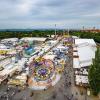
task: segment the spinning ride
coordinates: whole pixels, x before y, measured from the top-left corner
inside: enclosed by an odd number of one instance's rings
[[[45,59],[41,58],[40,60],[40,58],[38,59],[33,61],[33,66],[30,67],[33,67],[33,75],[35,79],[35,80],[40,81],[44,81],[49,79],[52,75],[54,71],[54,69],[53,62],[50,60]]]
[[[31,72],[30,70],[31,74],[30,72],[30,78],[28,82],[29,86],[32,90],[40,90],[45,89],[51,86],[52,86],[52,81],[54,84],[53,80],[54,81],[55,78],[56,80],[55,68],[53,62],[51,60],[42,58],[38,58],[38,59],[33,60],[32,65],[31,63],[30,68]]]

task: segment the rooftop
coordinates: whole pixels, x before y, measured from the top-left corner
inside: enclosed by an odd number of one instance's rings
[[[76,45],[78,46],[74,47],[74,50],[77,50],[77,52],[73,52],[73,55],[78,56],[78,58],[74,58],[73,61],[73,67],[76,68],[84,67],[88,66],[92,64],[92,59],[95,58],[96,45],[93,39],[75,39],[75,45]]]

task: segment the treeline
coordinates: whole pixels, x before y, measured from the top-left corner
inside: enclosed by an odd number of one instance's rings
[[[93,59],[93,63],[90,67],[89,70],[89,75],[88,78],[89,76],[89,81],[90,87],[94,95],[98,95],[100,92],[100,48],[97,48],[97,50],[95,54],[95,59]]]
[[[9,38],[13,38],[14,37],[18,38],[27,37],[48,37],[46,36],[55,34],[55,31],[53,30],[34,30],[32,31],[1,31],[0,34],[0,39]],[[62,30],[57,30],[57,34],[62,34]]]
[[[85,32],[78,31],[76,32],[72,32],[69,34],[74,35],[75,35],[81,38],[91,38],[89,39],[93,38],[96,42],[100,43],[100,33]]]

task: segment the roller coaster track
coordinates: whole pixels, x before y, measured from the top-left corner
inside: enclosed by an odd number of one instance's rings
[[[46,55],[46,54],[47,53],[59,44],[60,42],[61,40],[62,42],[63,36],[62,38],[58,40],[59,41],[48,50],[46,51],[47,52],[45,53],[40,57],[44,57],[42,56]]]

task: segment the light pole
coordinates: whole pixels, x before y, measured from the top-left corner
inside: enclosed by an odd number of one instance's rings
[[[68,37],[69,35],[69,27],[68,29]]]
[[[55,25],[55,37],[56,35],[56,23]]]

